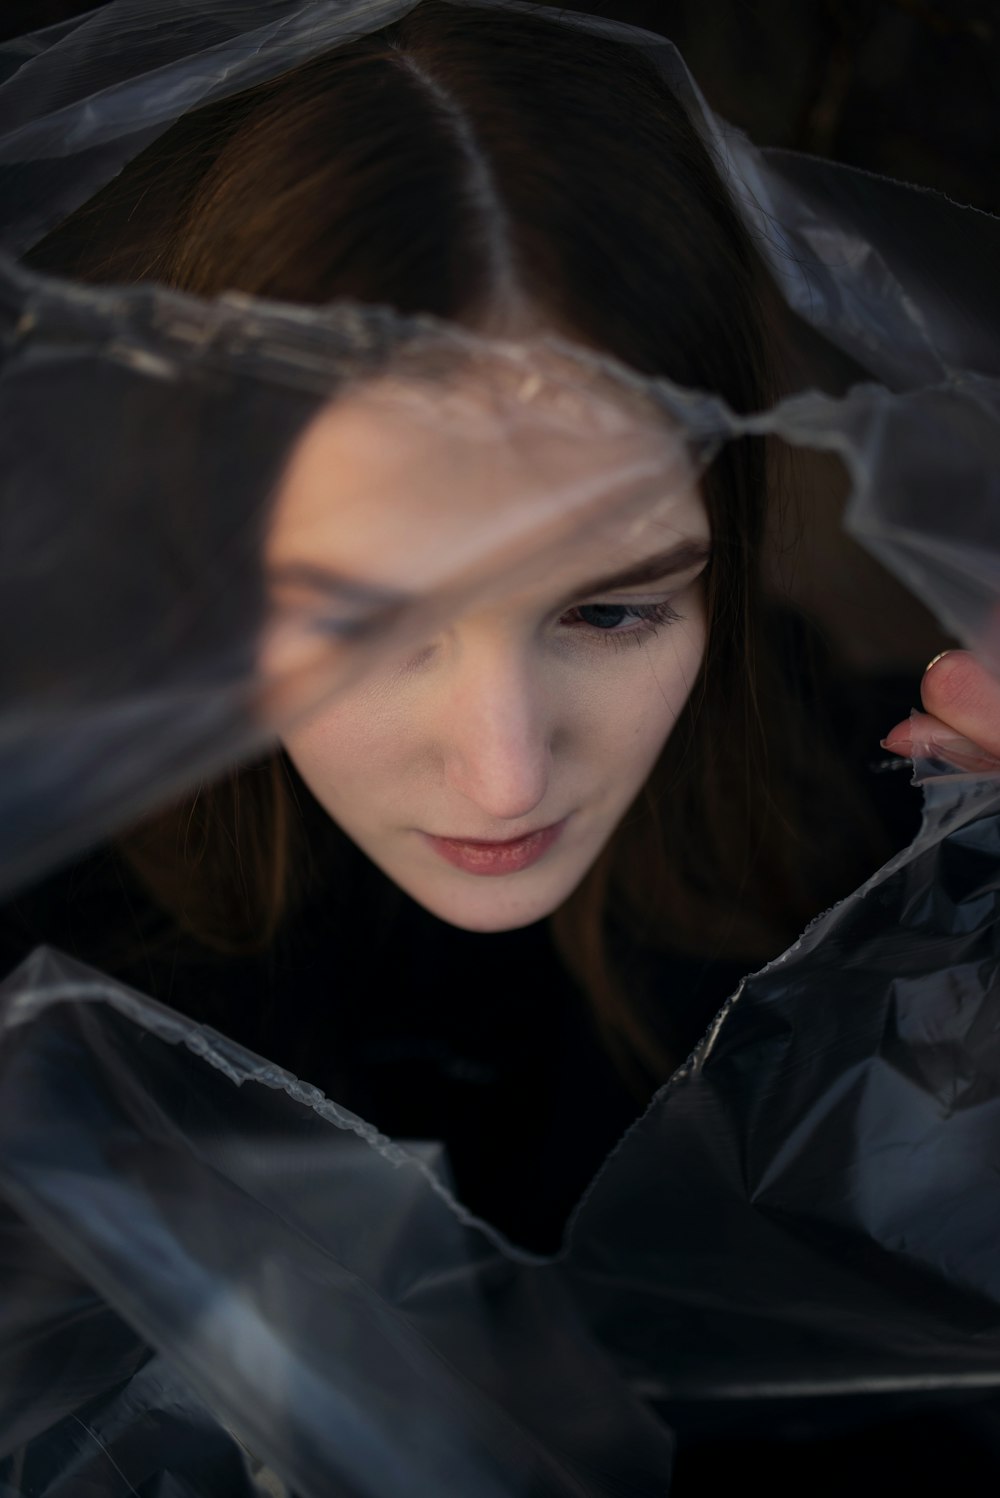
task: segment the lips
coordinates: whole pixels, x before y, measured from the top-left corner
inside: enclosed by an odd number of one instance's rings
[[[428,844],[446,861],[468,873],[494,876],[518,872],[534,864],[548,852],[560,835],[566,819],[521,837],[503,842],[490,842],[436,837],[428,834],[423,835]]]

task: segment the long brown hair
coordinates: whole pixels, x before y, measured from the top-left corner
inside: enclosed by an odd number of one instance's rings
[[[767,278],[705,146],[677,100],[643,55],[627,44],[523,12],[493,11],[426,0],[393,25],[182,120],[31,254],[31,264],[108,283],[153,279],[205,296],[231,289],[311,305],[347,296],[482,328],[515,303],[535,308],[540,323],[612,354],[638,371],[717,392],[738,412],[764,408],[779,391]],[[695,689],[645,789],[575,893],[550,920],[558,952],[586,991],[607,1044],[639,1091],[664,1075],[696,1034],[698,1020],[682,1015],[654,1032],[621,958],[630,943],[752,961],[772,955],[856,877],[833,818],[823,826],[814,811],[839,783],[778,667],[766,634],[758,571],[772,459],[762,439],[728,443],[703,482],[713,533],[707,653]],[[267,947],[304,886],[307,864],[281,753],[206,787],[122,837],[118,846],[164,910],[209,948],[236,953]]]

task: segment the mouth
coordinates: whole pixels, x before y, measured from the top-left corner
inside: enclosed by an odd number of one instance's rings
[[[438,855],[454,866],[468,873],[494,876],[517,872],[532,865],[544,856],[558,839],[568,818],[563,818],[560,822],[510,840],[500,842],[439,837],[423,833],[424,839]]]

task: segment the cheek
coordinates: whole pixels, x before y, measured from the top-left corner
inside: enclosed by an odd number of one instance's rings
[[[380,793],[393,784],[394,772],[407,748],[406,727],[376,698],[366,693],[355,697],[345,694],[339,701],[327,706],[283,735],[283,745],[305,782],[329,812],[336,815]]]
[[[707,633],[703,601],[696,599],[678,623],[645,640],[641,646],[601,647],[584,670],[574,671],[573,685],[562,694],[554,728],[565,749],[564,772],[573,764],[586,765],[588,775],[620,784],[619,800],[627,798],[651,769],[686,702],[701,665]],[[298,771],[325,808],[338,819],[351,824],[365,805],[377,802],[382,809],[402,798],[427,763],[421,749],[426,732],[432,741],[444,728],[440,713],[427,714],[409,693],[400,693],[396,687],[346,694],[285,734],[282,741]]]
[[[631,765],[649,770],[688,700],[704,656],[707,634],[704,606],[699,603],[679,621],[638,648],[627,648],[619,654],[612,653],[612,664],[601,673],[600,702],[594,701],[594,732],[600,732],[608,748],[628,757]]]

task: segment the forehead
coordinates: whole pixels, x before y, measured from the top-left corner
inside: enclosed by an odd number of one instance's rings
[[[275,569],[307,562],[406,593],[421,592],[478,570],[506,570],[509,576],[550,578],[555,586],[574,571],[634,560],[677,539],[708,539],[708,522],[688,448],[675,428],[610,402],[602,393],[573,392],[573,400],[554,407],[531,399],[523,403],[490,387],[430,387],[380,379],[338,397],[315,416],[291,454],[274,499],[265,545],[265,565]]]

